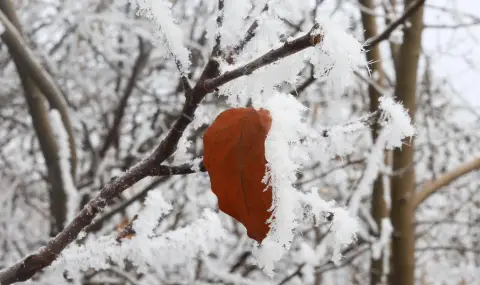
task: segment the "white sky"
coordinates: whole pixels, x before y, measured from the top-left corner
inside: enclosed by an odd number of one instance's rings
[[[471,108],[472,114],[474,110],[478,114],[477,119],[480,118],[480,22],[477,25],[465,28],[455,29],[442,29],[426,28],[423,35],[423,48],[430,54],[434,54],[435,56],[432,61],[437,78],[448,78],[457,92],[457,94],[452,93],[457,99],[467,101]],[[465,13],[475,16],[480,21],[480,0],[426,0],[427,5],[450,7],[457,9],[461,13]],[[427,8],[424,23],[429,26],[433,24],[440,25],[442,24],[450,26],[462,23],[460,19],[464,19],[463,23],[467,23],[463,17],[456,19],[446,13],[436,12],[432,8]]]

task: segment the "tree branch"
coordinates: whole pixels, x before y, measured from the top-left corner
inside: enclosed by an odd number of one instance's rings
[[[322,41],[322,35],[318,33],[313,33],[320,27],[316,23],[309,33],[290,42],[285,43],[282,47],[269,51],[268,53],[247,64],[230,71],[228,71],[221,75],[213,79],[205,81],[204,88],[208,90],[212,90],[228,82],[243,76],[249,75],[254,71],[262,67],[272,63],[293,54],[312,46]]]
[[[413,205],[414,209],[416,208],[433,194],[462,176],[474,171],[480,169],[480,157],[467,163],[461,165],[455,169],[442,175],[437,179],[435,181],[431,181],[427,183],[422,191],[415,194],[413,201]]]
[[[149,185],[139,192],[127,200],[114,207],[108,212],[103,215],[92,222],[92,223],[83,229],[87,233],[92,232],[99,231],[104,222],[108,220],[114,216],[114,215],[123,211],[132,204],[137,201],[142,199],[146,196],[148,192],[167,180],[169,176],[163,176],[149,184]]]
[[[415,2],[411,4],[399,18],[389,24],[384,31],[376,36],[371,38],[366,41],[365,46],[366,48],[370,48],[389,38],[391,34],[398,26],[402,24],[410,17],[424,4],[426,0],[416,0]]]
[[[54,236],[62,230],[66,221],[67,215],[67,211],[65,183],[59,158],[59,147],[50,120],[47,107],[43,96],[32,79],[28,67],[22,61],[22,56],[18,51],[15,45],[6,45],[19,76],[22,86],[25,99],[29,114],[32,120],[32,125],[39,143],[42,155],[45,161],[47,172],[45,179],[48,183],[48,190],[50,217],[50,235]],[[0,2],[0,14],[6,17],[11,26],[18,31],[18,36],[22,38],[21,31],[21,26],[12,4],[7,0]],[[8,41],[10,38],[4,33],[1,38]],[[75,158],[71,163],[75,166]],[[74,174],[73,168],[71,173]]]
[[[119,134],[120,125],[126,109],[128,100],[133,93],[134,88],[138,78],[141,72],[145,66],[148,60],[150,54],[151,48],[146,48],[143,41],[139,36],[139,54],[134,64],[132,72],[126,87],[115,112],[114,120],[112,125],[108,132],[103,145],[100,150],[99,155],[102,159],[106,154],[106,153],[115,140],[118,138]]]
[[[188,163],[177,166],[169,166],[161,165],[157,167],[154,167],[149,170],[149,176],[168,176],[179,175],[190,174],[200,172],[207,172],[202,160],[202,162],[197,166],[199,167],[194,167],[192,164]]]
[[[295,277],[301,277],[302,275],[302,270],[305,265],[305,263],[303,263],[299,265],[296,270],[288,275],[278,283],[278,285],[282,285],[286,284]]]
[[[218,13],[216,21],[217,25],[217,33],[215,37],[215,45],[212,52],[213,56],[217,57],[220,56],[221,52],[221,38],[220,29],[223,25],[224,17],[224,0],[218,0]]]
[[[371,63],[370,66],[372,74],[377,74],[377,78],[363,77],[362,73],[356,72],[354,73],[368,83],[369,106],[370,112],[379,112],[379,98],[383,95],[384,73],[382,65],[382,61],[380,47],[377,45],[370,47],[366,54],[366,60]],[[376,228],[372,228],[373,231],[378,233],[382,232],[382,220],[390,215],[385,198],[385,189],[383,174],[378,173],[372,185],[372,192],[370,204],[370,213],[375,222]],[[364,39],[372,38],[378,35],[377,29],[376,16],[361,10],[361,18],[364,31]],[[380,258],[371,258],[370,273],[370,284],[377,284],[382,283],[382,279],[385,270],[383,261],[384,257],[382,252]],[[377,121],[375,124],[372,124],[371,133],[373,141],[376,142],[382,127]],[[368,9],[375,10],[375,5],[373,0],[359,0],[359,3]],[[389,165],[388,164],[389,151],[384,151],[385,166]]]
[[[191,96],[187,97],[181,114],[177,119],[167,135],[157,147],[153,153],[125,172],[121,176],[112,178],[102,189],[99,195],[91,200],[87,204],[67,227],[55,237],[48,242],[46,246],[11,266],[0,271],[0,284],[5,285],[28,280],[36,273],[51,264],[57,257],[78,235],[104,208],[108,203],[126,189],[142,179],[152,174],[152,169],[158,168],[174,151],[186,128],[193,119],[195,111],[200,103],[207,94],[220,86],[244,75],[249,74],[255,70],[290,55],[320,43],[323,39],[318,31],[319,26],[317,23],[308,34],[269,52],[265,55],[244,66],[244,68],[227,72],[217,77],[219,63],[212,57],[208,62],[200,78],[191,92]]]
[[[232,50],[228,55],[226,59],[228,63],[233,64],[234,62],[234,57],[240,53],[242,52],[242,51],[248,43],[252,40],[255,35],[255,30],[257,29],[258,25],[258,20],[255,20],[248,29],[245,36],[244,37]],[[268,10],[269,9],[268,2],[264,7],[261,12],[262,13]]]

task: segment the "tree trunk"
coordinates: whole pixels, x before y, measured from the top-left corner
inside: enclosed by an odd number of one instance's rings
[[[371,200],[371,212],[380,232],[381,230],[381,223],[382,219],[388,216],[388,212],[384,197],[384,190],[382,176],[380,173],[377,177],[373,185],[373,192]],[[381,64],[381,55],[377,44],[366,52],[367,62],[372,62],[371,67],[375,82],[379,86],[383,86],[384,82],[384,73]],[[378,259],[371,258],[370,275],[370,285],[376,285],[381,283],[384,272],[382,257],[381,255]],[[376,17],[363,11],[361,13],[361,17],[364,30],[364,36],[365,40],[373,37],[377,35]],[[378,110],[379,104],[378,100],[381,95],[377,89],[370,85],[368,89],[370,104],[370,111],[374,112]],[[382,126],[375,124],[372,128],[372,136],[374,142],[377,138]],[[374,5],[373,0],[361,0],[360,4],[370,9],[374,9]]]
[[[66,194],[61,176],[62,171],[60,167],[58,145],[49,120],[48,112],[43,95],[29,76],[28,71],[19,58],[22,55],[14,48],[7,45],[19,75],[24,90],[24,94],[32,121],[47,168],[49,189],[50,211],[51,218],[50,225],[50,236],[54,236],[62,230],[66,221]],[[20,33],[21,27],[12,5],[9,1],[0,1],[0,9]],[[4,32],[2,39],[8,35]]]
[[[402,149],[395,149],[393,153],[393,171],[398,174],[392,178],[391,194],[392,200],[391,219],[394,230],[392,238],[392,252],[391,269],[389,280],[391,285],[413,285],[415,280],[414,237],[414,219],[413,202],[415,186],[415,170],[413,165],[414,151],[414,139],[410,141],[406,141]],[[418,64],[421,46],[421,38],[423,27],[423,5],[413,13],[409,20],[410,25],[404,29],[404,33],[403,42],[400,48],[398,56],[399,60],[396,67],[396,80],[395,93],[396,99],[402,101],[414,122],[416,107],[416,96],[417,74]],[[414,0],[405,0],[405,8],[411,4]]]

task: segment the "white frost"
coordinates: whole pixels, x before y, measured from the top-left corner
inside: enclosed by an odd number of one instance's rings
[[[171,1],[163,0],[130,0],[130,3],[137,6],[139,15],[143,15],[154,22],[156,25],[159,38],[163,41],[167,48],[173,55],[179,66],[180,71],[183,75],[187,73],[190,66],[189,52],[184,43],[184,37],[182,29],[177,25],[171,9],[172,4]]]
[[[58,154],[62,181],[67,200],[67,216],[65,221],[66,225],[73,220],[77,212],[80,201],[79,200],[79,194],[75,186],[73,178],[71,174],[71,167],[70,160],[71,156],[68,135],[61,120],[60,113],[56,109],[52,109],[49,114],[52,129],[56,138],[57,143],[58,147]]]
[[[302,127],[302,113],[306,108],[294,98],[288,95],[279,93],[271,97],[266,106],[270,112],[272,119],[272,124],[265,143],[265,155],[267,162],[267,172],[263,183],[268,183],[272,188],[273,203],[272,204],[272,216],[269,235],[263,240],[260,248],[256,253],[257,260],[260,266],[264,268],[266,273],[273,274],[273,266],[283,255],[289,249],[294,236],[294,230],[297,224],[294,210],[298,206],[297,197],[297,190],[292,186],[296,178],[295,174],[299,166],[290,156],[292,149],[292,144],[297,143],[301,137]]]
[[[218,31],[221,36],[221,46],[224,48],[233,46],[239,43],[243,38],[246,30],[245,23],[245,19],[249,14],[252,4],[250,1],[224,1],[224,10],[223,16],[224,18],[222,27]]]
[[[212,252],[219,240],[223,238],[225,233],[217,214],[209,210],[205,210],[202,218],[185,227],[157,235],[155,230],[160,220],[172,210],[172,206],[164,200],[159,190],[151,190],[148,195],[145,204],[145,208],[138,214],[138,219],[133,222],[133,228],[137,234],[130,239],[123,239],[119,244],[112,235],[88,239],[84,245],[71,244],[53,264],[47,270],[45,277],[52,284],[64,284],[63,274],[66,270],[69,279],[80,280],[84,276],[80,273],[90,269],[99,270],[112,267],[110,261],[122,266],[126,258],[138,267],[138,272],[147,272],[149,266],[164,270],[176,270],[179,266],[187,264],[199,254]]]
[[[390,34],[389,41],[394,44],[401,45],[403,42],[403,30],[398,28],[397,28]]]
[[[380,258],[381,252],[388,248],[390,244],[390,241],[391,235],[393,231],[393,227],[389,218],[383,218],[381,221],[381,226],[380,237],[379,237],[377,242],[372,245],[372,254],[373,258],[378,260]]]
[[[340,92],[351,83],[354,82],[353,77],[353,71],[358,71],[360,67],[367,67],[365,59],[363,46],[352,36],[347,33],[344,28],[334,21],[327,18],[319,17],[317,20],[320,25],[318,32],[322,35],[322,42],[317,47],[311,51],[311,62],[315,68],[315,77],[324,79],[332,84]]]
[[[391,97],[384,96],[379,99],[380,104],[379,108],[383,111],[382,116],[387,121],[387,125],[383,127],[388,133],[388,137],[386,143],[386,148],[389,149],[398,148],[402,146],[402,139],[409,137],[413,137],[415,135],[415,131],[414,127],[411,123],[411,119],[408,113],[405,109],[402,104],[394,101]]]
[[[301,194],[301,200],[304,207],[309,206],[311,209],[310,215],[314,216],[318,224],[321,221],[325,220],[325,217],[330,217],[331,221],[331,226],[330,230],[333,236],[332,240],[333,242],[333,253],[331,260],[338,265],[342,257],[341,250],[356,240],[356,235],[360,228],[360,225],[356,217],[353,216],[344,208],[336,206],[334,201],[327,202],[320,197],[317,189],[312,189],[311,193]]]
[[[267,162],[267,172],[263,183],[269,183],[273,192],[272,215],[270,227],[270,231],[259,247],[254,252],[258,265],[262,267],[267,274],[272,275],[274,266],[290,248],[298,223],[308,217],[315,216],[317,221],[325,220],[324,215],[327,213],[333,217],[331,224],[331,231],[334,238],[332,262],[339,263],[342,249],[355,240],[359,227],[358,221],[343,208],[336,207],[333,202],[327,202],[314,192],[303,194],[295,189],[293,185],[296,180],[296,173],[301,166],[296,158],[295,154],[307,151],[301,141],[310,131],[303,117],[305,107],[293,97],[287,94],[275,93],[267,102],[265,106],[270,112],[272,119],[272,124],[265,143],[265,155]]]
[[[366,166],[361,180],[352,196],[349,209],[352,214],[356,214],[360,206],[361,199],[366,196],[370,195],[373,183],[377,177],[381,168],[384,164],[384,150],[402,146],[402,141],[404,138],[411,137],[415,134],[414,128],[411,124],[411,120],[408,114],[401,104],[396,102],[390,97],[379,97],[380,105],[380,109],[383,113],[380,117],[380,122],[384,125],[378,137],[367,158]]]

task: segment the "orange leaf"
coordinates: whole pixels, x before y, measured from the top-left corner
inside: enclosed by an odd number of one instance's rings
[[[123,218],[121,222],[117,227],[117,239],[115,239],[119,242],[123,239],[130,239],[135,236],[135,232],[132,227],[132,223],[136,220],[138,216],[136,215],[131,219],[133,220],[130,220],[126,217]]]
[[[266,191],[266,185],[262,183],[266,169],[265,148],[265,141],[271,126],[271,117],[267,110],[256,110],[252,108],[232,108],[221,113],[207,130],[203,138],[204,146],[204,164],[210,177],[213,193],[217,196],[220,210],[237,220],[245,226],[249,237],[259,242],[265,238],[269,230],[269,226],[266,222],[270,217],[270,209],[272,202],[272,191],[270,186]]]

